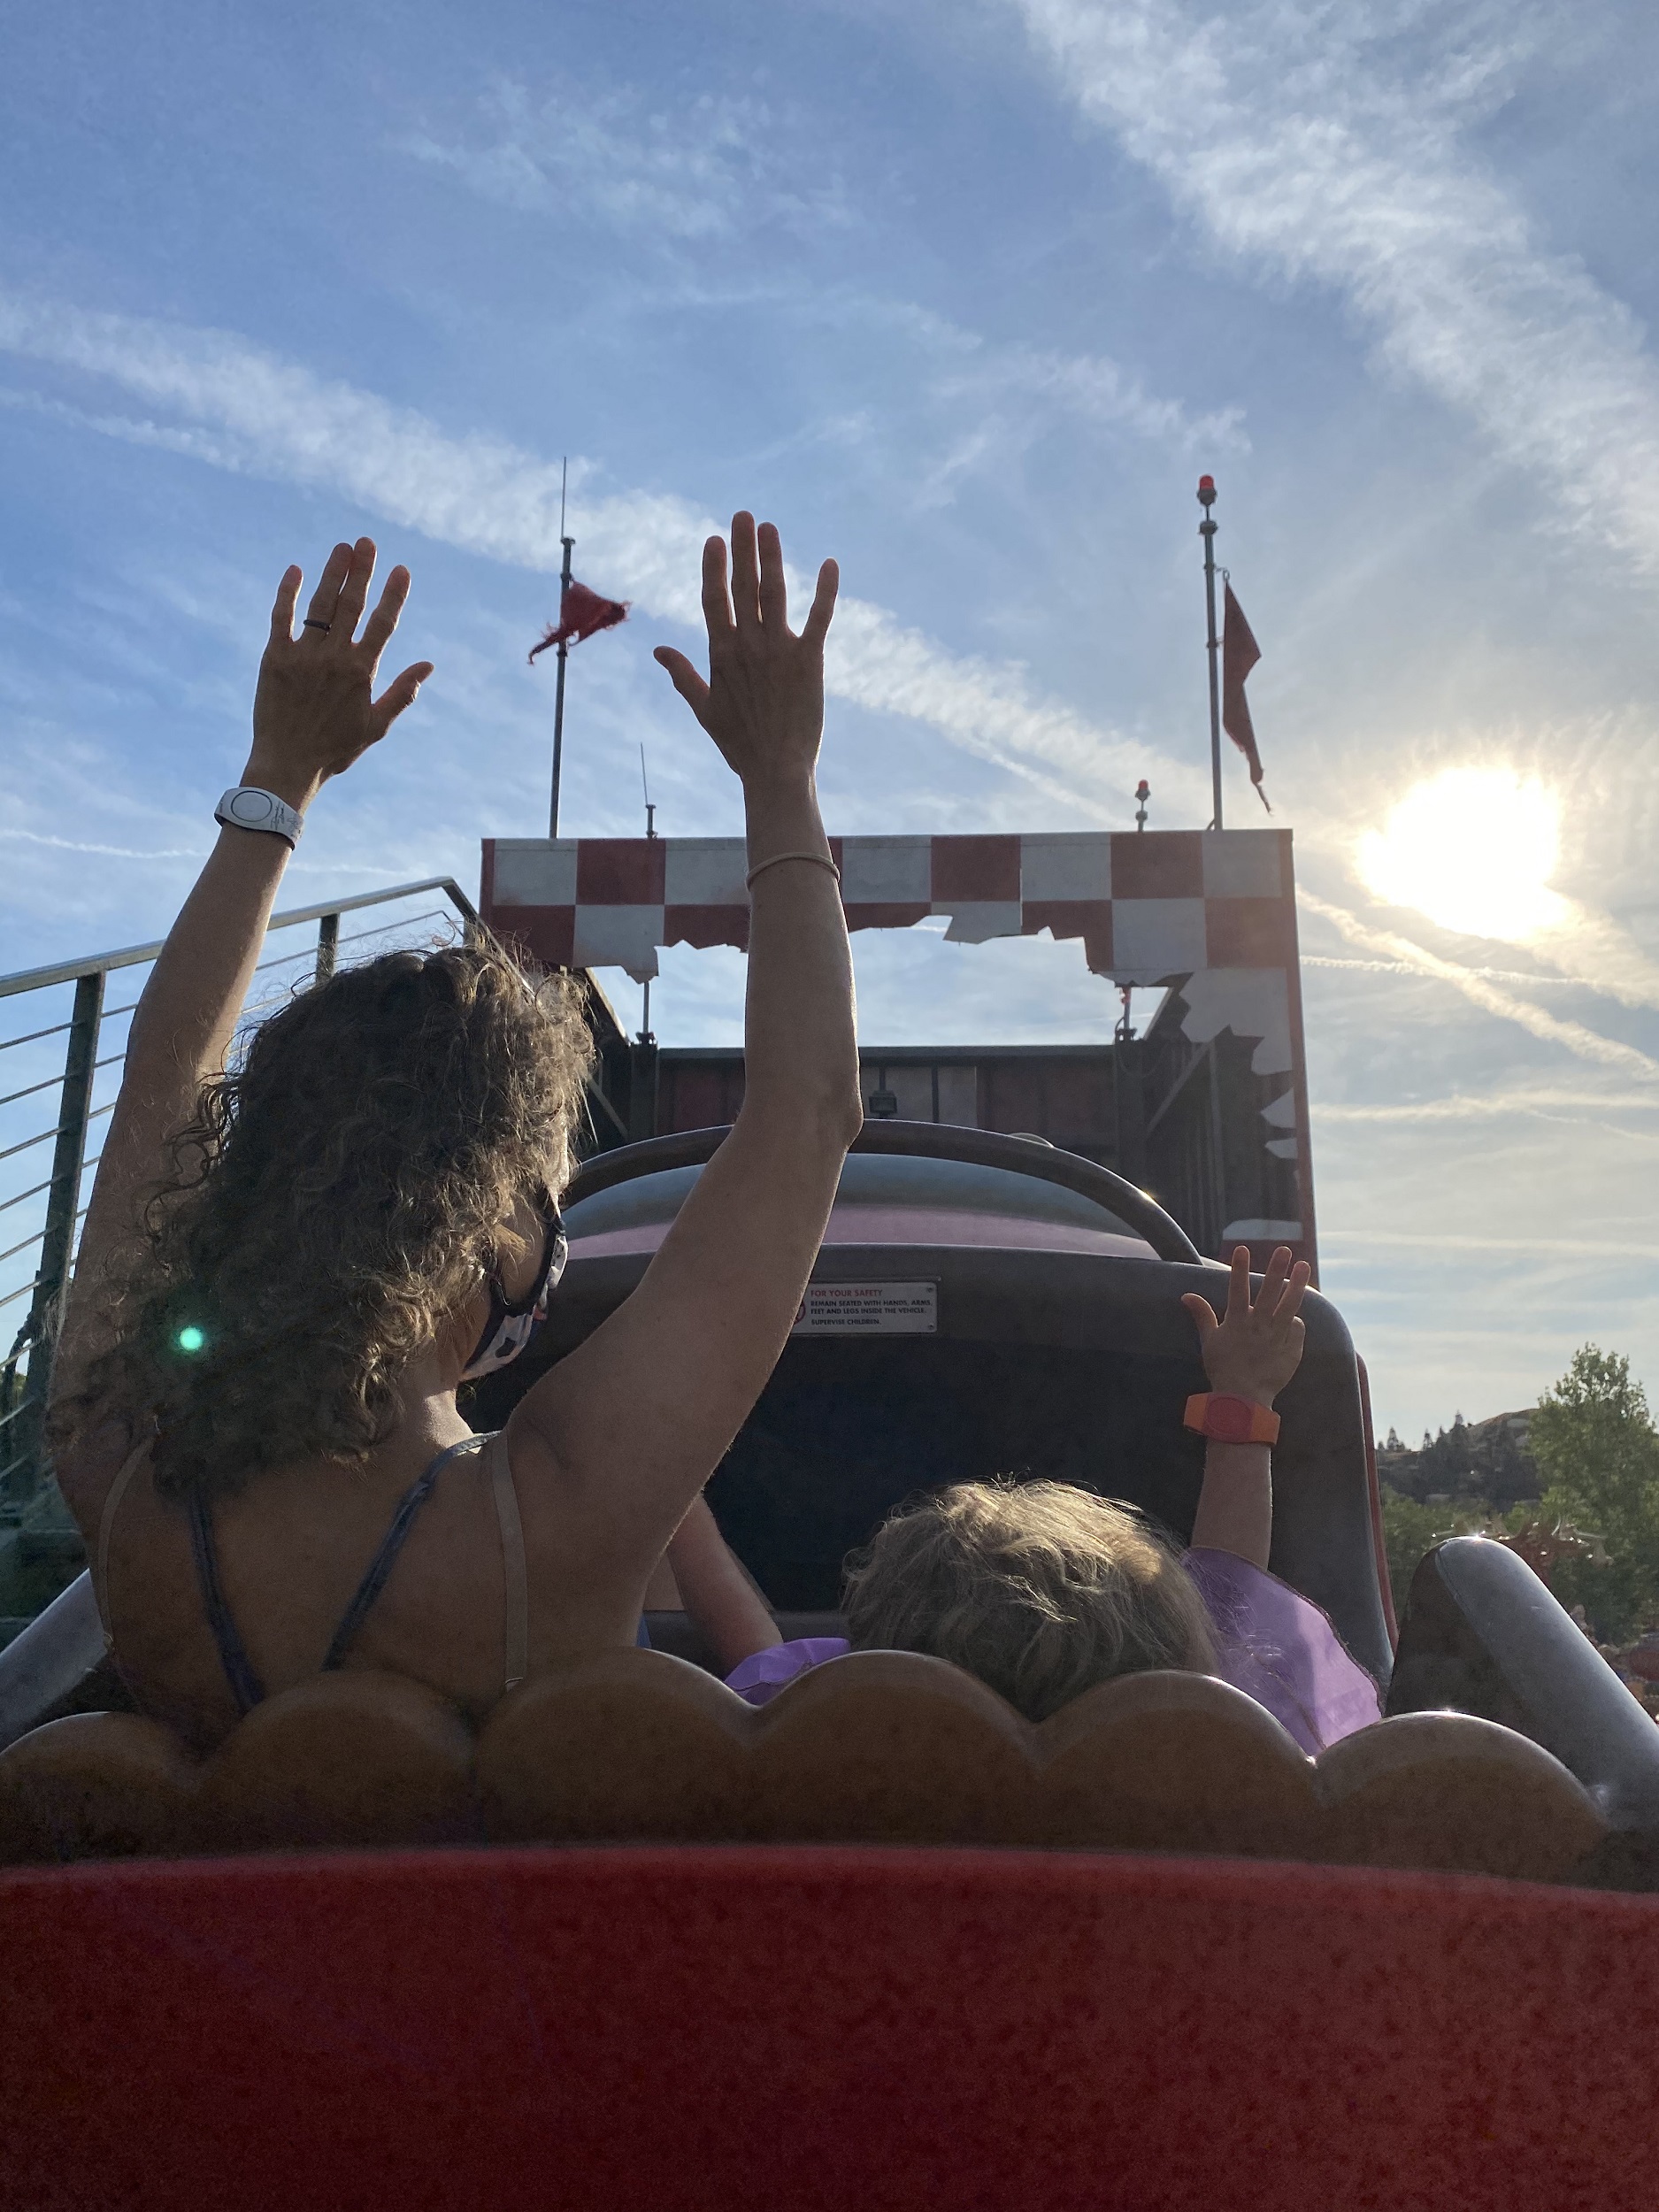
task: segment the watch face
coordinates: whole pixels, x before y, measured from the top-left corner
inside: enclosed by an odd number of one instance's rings
[[[242,787],[225,792],[213,811],[217,821],[250,830],[270,831],[283,837],[293,849],[297,843],[303,820],[299,812],[274,795],[254,787]]]

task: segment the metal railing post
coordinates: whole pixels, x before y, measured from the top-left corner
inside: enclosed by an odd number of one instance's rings
[[[325,913],[319,920],[315,972],[315,980],[319,985],[328,980],[335,972],[337,956],[340,917],[337,912]]]
[[[73,1245],[105,981],[104,972],[99,969],[78,978],[70,1026],[40,1262],[27,1328],[30,1363],[21,1420],[24,1463],[11,1478],[11,1496],[19,1501],[34,1494],[45,1467],[44,1426],[55,1347]]]

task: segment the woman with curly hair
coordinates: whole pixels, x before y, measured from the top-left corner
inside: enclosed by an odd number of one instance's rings
[[[172,931],[134,1018],[122,1086],[94,1187],[55,1368],[56,1468],[88,1543],[107,1638],[141,1703],[198,1743],[212,1743],[264,1697],[331,1667],[388,1669],[424,1681],[477,1717],[518,1678],[564,1658],[634,1641],[647,1578],[755,1402],[789,1333],[859,1118],[849,949],[813,777],[822,725],[822,651],[838,580],[826,562],[803,633],[790,632],[778,533],[739,513],[731,542],[710,539],[703,562],[710,677],[667,648],[656,656],[743,785],[751,875],[746,1097],[739,1118],[631,1298],[526,1394],[499,1438],[474,1438],[457,1406],[457,1386],[521,1349],[563,1263],[557,1200],[591,1050],[574,992],[561,980],[535,988],[488,945],[388,956],[323,981],[259,1025],[230,1072],[226,1060],[288,856],[307,808],[411,703],[431,664],[410,666],[375,700],[373,680],[410,587],[397,567],[357,638],[376,554],[370,540],[334,548],[296,638],[297,568],[280,582],[255,699],[253,743],[241,788],[220,803],[220,839]]]

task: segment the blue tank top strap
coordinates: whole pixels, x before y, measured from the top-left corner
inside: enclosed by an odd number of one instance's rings
[[[265,1695],[264,1685],[252,1666],[225,1598],[220,1579],[211,1507],[204,1493],[197,1487],[190,1492],[188,1506],[193,1555],[205,1615],[215,1640],[225,1675],[241,1716],[248,1714]]]
[[[467,1438],[441,1452],[405,1493],[385,1534],[335,1632],[322,1663],[322,1671],[338,1671],[350,1645],[388,1578],[403,1547],[442,1468],[457,1455],[489,1440],[488,1434]]]
[[[265,1686],[250,1659],[222,1589],[211,1506],[205,1494],[198,1489],[190,1494],[188,1509],[193,1554],[204,1613],[217,1646],[223,1671],[240,1713],[245,1716],[266,1696]],[[338,1671],[352,1640],[388,1580],[407,1536],[443,1467],[455,1456],[490,1440],[486,1436],[471,1436],[439,1453],[404,1494],[375,1554],[333,1637],[321,1666],[323,1671]]]

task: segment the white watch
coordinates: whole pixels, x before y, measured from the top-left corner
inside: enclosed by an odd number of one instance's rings
[[[291,849],[296,848],[303,830],[303,814],[272,792],[251,787],[238,787],[225,791],[215,808],[215,818],[221,823],[248,830],[271,832],[284,838]]]

